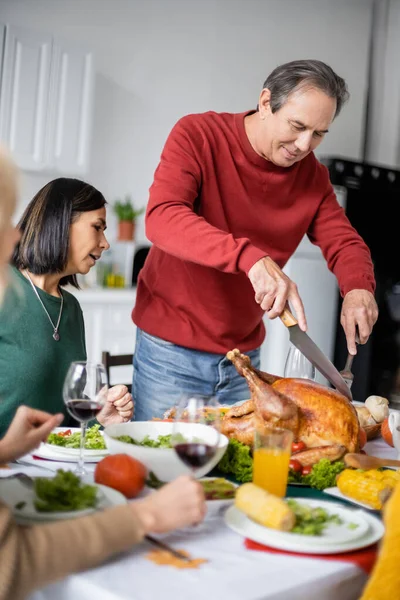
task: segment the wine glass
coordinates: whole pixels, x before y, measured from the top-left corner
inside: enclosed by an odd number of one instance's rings
[[[63,397],[66,408],[71,416],[80,422],[81,428],[80,450],[78,463],[74,472],[81,477],[86,474],[84,467],[84,453],[87,423],[97,415],[103,407],[106,401],[108,390],[108,384],[106,371],[103,365],[90,362],[81,361],[83,362],[72,362],[67,373],[63,388]]]
[[[204,473],[204,468],[214,457],[218,448],[220,436],[220,415],[219,404],[216,398],[202,395],[191,395],[181,398],[176,409],[171,442],[174,449],[180,460],[189,467],[194,477],[200,468]]]
[[[291,378],[302,378],[316,381],[316,371],[314,366],[302,353],[299,349],[292,344],[290,345],[284,369],[284,377]]]

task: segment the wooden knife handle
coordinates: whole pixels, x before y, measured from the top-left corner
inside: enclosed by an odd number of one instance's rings
[[[290,327],[296,325],[298,325],[298,322],[292,313],[287,305],[282,313],[281,312],[280,318],[284,325],[289,328]]]

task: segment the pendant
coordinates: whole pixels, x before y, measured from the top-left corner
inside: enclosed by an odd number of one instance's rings
[[[60,337],[57,330],[55,330],[54,329],[53,338],[55,341],[59,341]]]

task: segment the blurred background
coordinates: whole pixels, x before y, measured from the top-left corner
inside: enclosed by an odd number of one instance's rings
[[[185,114],[210,110],[239,112],[254,108],[265,77],[279,64],[299,58],[316,58],[326,62],[347,81],[352,96],[318,150],[318,157],[328,165],[337,194],[352,221],[373,250],[383,327],[355,360],[355,396],[362,401],[368,393],[380,393],[400,402],[398,320],[400,316],[400,279],[396,258],[397,227],[392,215],[400,186],[400,0],[0,0],[0,139],[10,147],[22,171],[21,198],[17,218],[34,194],[49,180],[61,176],[74,176],[87,180],[101,190],[110,204],[129,195],[136,211],[146,206],[149,188],[165,140],[174,123]],[[79,296],[85,312],[89,353],[96,357],[103,351],[133,351],[134,328],[129,319],[135,293],[133,284],[147,250],[143,214],[137,217],[133,241],[119,241],[118,215],[111,208],[108,212],[109,240],[114,247],[99,273],[91,274]],[[285,269],[298,284],[306,306],[310,334],[322,349],[343,369],[346,351],[337,317],[340,303],[335,279],[327,270],[319,251],[305,239]],[[263,368],[281,374],[288,349],[287,333],[279,322],[268,323],[268,340],[262,348]]]

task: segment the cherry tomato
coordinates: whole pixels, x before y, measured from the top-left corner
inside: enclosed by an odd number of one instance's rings
[[[302,470],[302,466],[300,462],[295,459],[291,459],[289,465],[289,467],[292,471],[297,472],[301,472]]]
[[[312,470],[312,466],[311,465],[307,465],[302,468],[302,476],[305,476],[310,474]]]
[[[66,437],[71,435],[71,429],[69,429],[62,432],[59,432],[58,435],[62,437]]]
[[[304,442],[300,441],[292,443],[292,454],[302,451],[306,449],[306,445]]]

